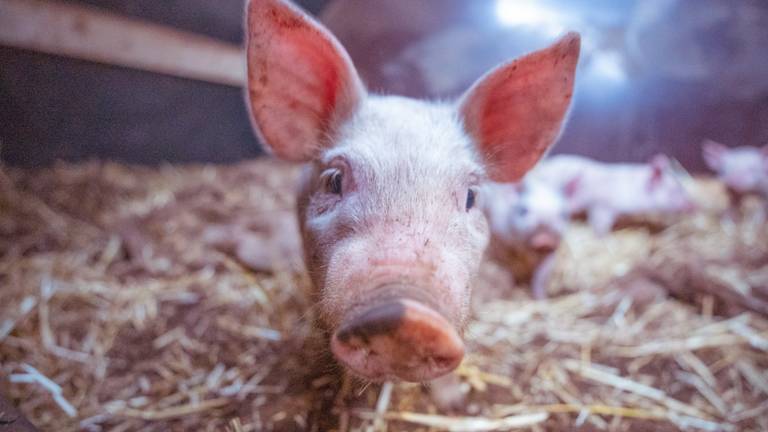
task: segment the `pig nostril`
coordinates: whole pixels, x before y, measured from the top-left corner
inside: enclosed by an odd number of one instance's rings
[[[455,359],[449,357],[441,356],[426,356],[421,359],[421,363],[427,365],[432,369],[443,369],[448,367],[453,364]]]
[[[463,356],[463,345],[460,338],[451,325],[445,318],[433,309],[419,302],[408,299],[399,299],[393,302],[376,307],[343,324],[331,341],[334,355],[354,372],[366,377],[378,377],[386,375],[393,375],[406,381],[416,382],[432,378],[454,368]]]
[[[349,348],[353,349],[354,350],[364,350],[367,348],[365,344],[353,339],[354,340],[349,341],[348,344]]]

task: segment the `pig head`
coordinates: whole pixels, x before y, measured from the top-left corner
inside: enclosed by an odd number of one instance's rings
[[[559,245],[561,239],[570,221],[567,192],[547,182],[528,176],[521,182],[514,184],[491,183],[483,188],[483,207],[489,222],[492,237],[509,246],[545,253],[553,252]]]
[[[256,133],[276,157],[307,164],[297,203],[306,263],[316,290],[320,320],[330,336],[330,347],[337,360],[359,377],[376,381],[391,379],[422,382],[446,374],[459,364],[465,351],[461,336],[468,316],[471,282],[488,241],[488,225],[476,204],[478,187],[487,180],[517,181],[536,163],[558,136],[570,102],[579,50],[579,35],[569,33],[553,45],[497,68],[481,79],[456,102],[430,102],[368,93],[343,48],[325,28],[294,6],[282,0],[251,0],[247,7],[248,102]]]
[[[546,290],[554,264],[555,253],[570,222],[568,202],[569,195],[578,182],[578,178],[566,184],[564,188],[529,174],[522,182],[507,184],[491,182],[482,188],[483,198],[482,207],[488,219],[491,235],[491,245],[489,249],[489,255],[511,270],[515,284],[530,284],[534,298],[546,298]]]
[[[702,151],[704,159],[708,166],[717,173],[719,177],[730,191],[737,194],[743,194],[756,193],[768,198],[768,143],[761,148],[745,146],[741,147],[729,148],[722,144],[707,139],[702,146]]]

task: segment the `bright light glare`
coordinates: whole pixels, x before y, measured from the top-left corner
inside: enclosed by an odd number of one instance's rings
[[[593,56],[591,64],[591,67],[594,74],[608,81],[619,84],[623,83],[627,80],[627,76],[620,53],[614,52],[596,51]]]
[[[552,34],[558,34],[564,31],[563,18],[559,12],[535,0],[497,0],[495,12],[498,20],[503,24],[509,26],[535,26]]]

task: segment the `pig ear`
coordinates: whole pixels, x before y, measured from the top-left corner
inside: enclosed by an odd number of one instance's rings
[[[664,177],[666,171],[671,168],[671,163],[668,157],[664,155],[660,154],[653,157],[650,162],[651,174],[649,179],[648,188],[652,189],[660,185]]]
[[[581,175],[577,175],[572,178],[568,180],[565,184],[563,188],[563,193],[565,197],[569,199],[573,197],[577,192],[579,188],[581,181]]]
[[[667,170],[671,169],[672,165],[669,157],[663,154],[656,154],[651,158],[650,162],[649,162],[653,170],[662,173]]]
[[[494,181],[509,182],[518,180],[536,164],[558,137],[572,97],[576,66],[578,61],[580,48],[580,36],[576,33],[569,33],[549,47],[527,55],[495,69],[476,82],[460,100],[459,111],[466,130],[474,140],[486,164],[490,176]]]
[[[718,170],[721,165],[722,159],[727,150],[727,147],[721,144],[711,140],[706,140],[702,145],[703,156],[706,163],[710,168],[714,170]]]
[[[315,158],[321,149],[329,145],[329,136],[337,125],[353,113],[365,94],[365,90],[347,54],[336,39],[323,27],[301,11],[283,0],[251,0],[247,7],[247,40],[248,100],[253,123],[260,137],[277,157],[293,161],[306,161]]]

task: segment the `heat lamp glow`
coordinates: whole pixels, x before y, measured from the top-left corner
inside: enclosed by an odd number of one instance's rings
[[[600,77],[605,81],[615,84],[621,84],[626,82],[628,77],[625,69],[622,57],[619,53],[608,51],[596,51],[593,56],[590,67],[593,74]]]
[[[532,0],[497,0],[495,10],[496,16],[499,22],[507,26],[535,26],[545,31],[550,34],[556,35],[565,31],[562,14],[538,1]]]

